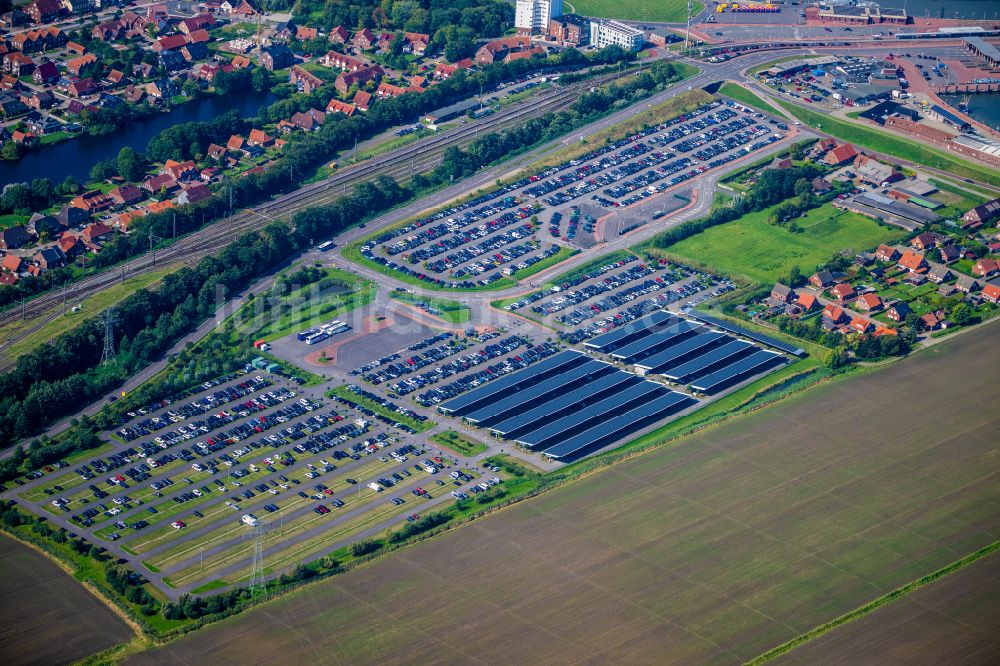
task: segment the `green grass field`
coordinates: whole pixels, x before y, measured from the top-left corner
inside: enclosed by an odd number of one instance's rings
[[[719,94],[729,97],[736,101],[746,105],[751,106],[780,118],[783,114],[773,106],[766,102],[753,91],[740,85],[730,82],[725,82],[719,91]]]
[[[325,394],[329,397],[336,395],[347,399],[395,421],[408,426],[417,432],[423,432],[435,426],[435,422],[431,420],[421,421],[411,418],[388,409],[377,403],[369,399],[359,396],[348,389],[345,384],[330,390]]]
[[[903,232],[884,227],[869,219],[857,214],[838,211],[828,204],[811,211],[798,221],[803,231],[797,234],[767,223],[770,209],[749,214],[737,220],[710,228],[667,248],[668,253],[734,275],[740,275],[762,284],[773,282],[797,264],[806,275],[838,251],[849,249],[859,252],[904,236]]]
[[[779,104],[789,111],[805,124],[815,127],[840,139],[882,153],[933,168],[939,169],[964,178],[969,178],[994,185],[1000,185],[1000,171],[959,158],[934,148],[880,130],[859,125],[846,121],[781,100]]]
[[[573,2],[567,2],[565,11],[569,12],[570,8],[577,13],[587,16],[635,21],[682,22],[686,19],[686,9],[687,3],[683,0],[573,0]],[[704,6],[701,2],[693,1],[692,6],[692,16],[700,12]]]
[[[485,452],[487,448],[486,445],[476,442],[457,432],[451,430],[433,435],[430,440],[437,444],[445,447],[463,455],[475,455]]]
[[[429,297],[398,290],[390,292],[390,297],[403,302],[414,304],[423,304],[435,310],[432,314],[450,323],[458,324],[467,322],[471,316],[471,311],[468,306],[455,300]]]

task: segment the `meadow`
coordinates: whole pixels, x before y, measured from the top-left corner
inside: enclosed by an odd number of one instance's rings
[[[860,252],[900,238],[904,235],[902,231],[883,226],[861,215],[836,209],[828,204],[812,210],[797,220],[802,232],[793,232],[768,223],[769,209],[748,214],[736,220],[710,228],[665,249],[671,255],[707,266],[732,275],[741,275],[761,284],[774,282],[796,265],[808,276],[818,265],[830,259],[834,253],[850,249],[854,252]]]
[[[565,10],[568,14],[572,10],[581,15],[632,21],[669,22],[682,22],[686,20],[687,0],[575,0],[565,2]],[[691,3],[693,16],[700,12],[704,7],[703,3],[695,1]]]

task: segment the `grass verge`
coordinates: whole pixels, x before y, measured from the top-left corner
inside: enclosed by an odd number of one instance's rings
[[[742,104],[753,107],[780,118],[784,115],[773,106],[764,100],[751,90],[733,82],[725,82],[718,92],[720,94],[730,98]]]
[[[449,430],[444,432],[433,435],[429,440],[462,455],[468,456],[477,455],[486,451],[487,447],[486,445],[472,440],[465,436],[453,430]]]
[[[328,397],[337,396],[344,398],[369,409],[374,412],[411,428],[417,432],[423,432],[437,425],[433,420],[420,421],[391,410],[378,403],[358,395],[349,390],[344,384],[328,391],[325,395]]]

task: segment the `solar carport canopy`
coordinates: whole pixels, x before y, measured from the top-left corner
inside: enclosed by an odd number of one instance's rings
[[[588,359],[581,351],[567,350],[520,371],[517,371],[488,383],[441,405],[439,409],[442,413],[462,415],[536,382],[564,366],[579,364]]]
[[[607,444],[620,439],[676,412],[696,401],[689,396],[676,392],[671,392],[666,395],[654,399],[545,449],[547,455],[557,458],[572,455],[586,449]]]
[[[650,328],[667,324],[675,317],[664,311],[656,311],[647,316],[585,342],[586,347],[602,352],[612,351],[621,345],[632,341],[633,336],[637,338],[647,334]]]
[[[490,426],[490,430],[496,434],[513,438],[520,432],[528,432],[566,414],[566,410],[571,409],[585,402],[592,403],[604,398],[607,391],[619,391],[629,384],[641,381],[635,375],[621,371],[603,375],[584,385],[568,392],[558,394],[553,400],[540,404],[526,405],[529,409],[519,414],[513,415],[494,425]]]
[[[661,385],[647,381],[643,381],[599,402],[567,415],[526,434],[518,436],[516,440],[525,445],[542,448],[553,445],[584,428],[590,427],[624,412],[654,397],[670,392]]]
[[[563,366],[566,370],[516,392],[489,403],[464,415],[468,421],[482,425],[487,425],[536,400],[543,401],[550,400],[558,396],[558,392],[562,387],[567,389],[577,382],[596,375],[615,370],[611,364],[597,360],[589,359],[580,365]]]
[[[650,355],[671,344],[671,340],[679,341],[683,336],[688,335],[693,331],[703,328],[700,324],[686,321],[681,321],[664,329],[655,332],[623,346],[610,354],[612,358],[629,364],[643,355]]]
[[[753,354],[702,377],[691,384],[691,388],[702,393],[712,393],[727,386],[735,381],[743,379],[763,370],[767,365],[774,363],[779,359],[783,358],[779,353],[763,350],[759,350]]]
[[[680,381],[690,377],[696,377],[700,374],[707,372],[728,359],[734,359],[754,346],[750,343],[745,341],[733,339],[720,347],[712,349],[706,353],[663,373],[668,379]]]
[[[660,370],[667,367],[700,350],[717,343],[728,336],[719,332],[712,331],[689,338],[651,357],[636,363],[636,367],[645,369],[651,373],[656,373]]]

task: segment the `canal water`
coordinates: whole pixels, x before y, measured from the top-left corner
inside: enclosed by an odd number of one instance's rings
[[[85,181],[91,167],[98,161],[116,156],[122,147],[129,146],[144,152],[150,139],[159,132],[177,124],[194,121],[208,121],[235,108],[246,118],[256,115],[260,108],[276,100],[275,96],[268,92],[246,91],[223,97],[214,95],[177,106],[170,113],[161,113],[132,123],[111,134],[102,136],[83,136],[30,152],[16,162],[0,160],[0,186],[13,182],[30,182],[33,178],[48,177],[55,184],[60,184],[69,174],[81,181]]]
[[[883,0],[877,4],[886,7],[905,8],[910,16],[917,18],[927,17],[934,18],[957,18],[981,20],[992,20],[1000,18],[1000,4],[995,0]]]

